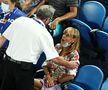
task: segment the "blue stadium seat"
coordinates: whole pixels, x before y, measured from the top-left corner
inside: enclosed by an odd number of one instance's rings
[[[94,43],[95,48],[95,52],[96,51],[98,55],[97,54],[98,60],[97,58],[96,63],[99,62],[98,67],[99,65],[100,69],[101,67],[104,74],[104,76],[105,80],[108,76],[108,33],[105,32],[97,29],[93,30],[92,29],[91,35],[92,33],[92,39]]]
[[[89,35],[92,29],[86,24],[83,22],[77,19],[71,19],[71,26],[79,30],[81,38],[81,44],[83,44],[85,46],[92,46],[90,35]]]
[[[79,30],[81,39],[80,46],[80,61],[81,65],[80,63],[81,67],[82,65],[86,65],[95,63],[96,59],[95,61],[95,57],[97,57],[97,53],[94,51],[94,47],[92,43],[91,36],[90,38],[90,33],[92,30],[87,24],[77,19],[71,19],[71,26]]]
[[[102,90],[108,90],[108,79],[106,79],[103,83],[101,89]]]
[[[43,63],[46,59],[45,53],[43,52],[40,56],[36,65],[35,66],[37,70],[41,69],[43,67],[41,67]]]
[[[98,66],[90,65],[84,65],[86,66],[82,66],[79,70],[74,82],[72,82],[80,86],[85,90],[100,90],[102,82],[103,82],[103,77],[104,79],[103,73],[100,68],[96,67]]]
[[[102,30],[108,33],[108,18],[107,16],[104,22]]]
[[[106,14],[106,10],[104,6],[99,2],[95,1],[87,1],[83,3],[80,5],[79,16],[78,14],[79,19],[89,25],[92,29],[97,29],[95,28],[100,29],[101,29],[104,21],[105,19]]]
[[[35,66],[35,71],[36,71],[34,75],[35,78],[43,78],[44,76],[44,72],[42,68],[42,66],[43,62],[47,59],[46,58],[44,51],[40,56],[40,58],[38,60],[37,64]]]
[[[99,53],[100,51],[102,56],[103,54],[103,60],[107,61],[108,63],[108,33],[107,33],[103,31],[98,30],[93,33],[95,33],[95,37],[98,49],[100,50]]]
[[[65,87],[66,89],[67,90],[84,90],[84,89],[77,85],[72,83],[67,83]],[[65,89],[64,88],[64,90],[65,90]]]

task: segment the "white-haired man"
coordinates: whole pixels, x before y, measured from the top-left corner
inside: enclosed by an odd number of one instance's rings
[[[34,79],[33,74],[34,76],[34,64],[36,64],[41,53],[44,52],[47,60],[52,60],[56,63],[67,67],[70,68],[76,67],[77,64],[73,64],[73,66],[70,65],[72,65],[71,62],[68,62],[64,60],[60,57],[59,56],[54,47],[53,40],[51,36],[45,27],[45,24],[48,24],[50,19],[53,15],[55,10],[54,9],[52,6],[48,5],[45,5],[41,6],[37,13],[37,19],[35,16],[32,20],[32,18],[25,17],[21,17],[15,20],[8,28],[3,34],[0,38],[0,48],[6,40],[7,38],[9,41],[9,45],[6,51],[7,57],[6,55],[5,62],[5,72],[3,81],[2,85],[1,90],[33,90],[33,85]]]

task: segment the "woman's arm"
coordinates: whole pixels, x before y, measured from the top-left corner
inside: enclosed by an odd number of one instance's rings
[[[44,80],[45,84],[46,87],[50,87],[54,86],[54,80],[51,76],[51,74],[50,74],[47,66],[44,66],[43,69],[44,69],[45,77],[45,82]]]
[[[68,19],[73,18],[77,16],[77,7],[70,7],[70,12],[68,12],[65,14],[59,17],[55,18],[52,22],[50,26],[51,29],[55,29],[56,25],[60,22]]]
[[[67,75],[63,76],[56,81],[59,83],[64,83],[74,79],[75,76],[73,75]]]
[[[63,66],[65,66],[67,68],[74,69],[78,67],[79,65],[75,62],[77,61],[68,61],[64,60],[64,58],[60,56],[58,57],[57,57],[51,60],[55,63]]]

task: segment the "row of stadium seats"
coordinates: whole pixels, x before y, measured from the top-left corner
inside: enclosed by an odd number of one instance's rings
[[[104,6],[99,2],[95,1],[88,1],[84,3],[81,3],[79,9],[78,18],[74,19],[70,19],[71,25],[71,26],[76,28],[79,30],[81,38],[80,53],[80,58],[81,66],[79,70],[78,74],[74,82],[70,83],[67,84],[68,89],[66,90],[107,90],[108,88],[108,80],[105,78],[108,77],[108,71],[107,73],[108,65],[108,29],[108,18],[106,15],[106,10]],[[62,34],[63,30],[62,31],[62,27],[59,23],[56,27],[56,28],[54,31],[53,37],[55,38]],[[43,53],[39,60],[37,65],[39,69],[40,68],[41,68],[40,62],[42,65],[42,63],[45,59],[44,56],[45,57]],[[106,81],[103,84],[104,78]],[[42,73],[38,75],[41,76],[42,74]]]
[[[107,79],[103,82],[104,75],[103,74],[102,70],[96,66],[92,65],[86,65],[84,66],[83,66],[80,68],[78,73],[74,81],[70,82],[64,84],[65,88],[67,85],[67,89],[65,90],[107,90],[108,88],[108,79]]]
[[[79,58],[83,58],[80,60],[84,66],[81,67],[78,72],[76,79],[71,83],[69,83],[67,84],[68,88],[67,90],[107,90],[108,88],[108,79],[105,78],[105,80],[103,83],[104,77],[108,77],[108,73],[106,73],[108,68],[108,46],[107,48],[108,42],[108,16],[106,16],[106,10],[104,6],[99,2],[95,1],[88,1],[86,2],[81,4],[79,12],[78,19],[72,19],[72,26],[76,28],[80,31],[81,36],[81,57]],[[88,53],[87,59],[86,57],[84,62],[84,59],[85,55]],[[85,65],[87,64],[95,64],[93,65]],[[95,57],[95,61],[94,62],[93,57]],[[85,48],[87,49],[89,50],[85,50]],[[86,53],[84,54],[84,51]],[[89,59],[90,61],[87,60]],[[98,66],[93,66],[96,65]],[[90,60],[89,58],[90,56]],[[103,69],[103,73],[102,71]],[[99,67],[101,68],[98,68]]]

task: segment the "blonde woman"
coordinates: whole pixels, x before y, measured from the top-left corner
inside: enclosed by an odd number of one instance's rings
[[[65,29],[61,40],[61,43],[58,44],[54,47],[56,48],[58,52],[61,57],[62,58],[63,58],[68,61],[74,61],[72,62],[77,64],[77,67],[74,67],[73,65],[73,69],[69,69],[63,66],[59,65],[58,65],[54,63],[50,60],[51,61],[45,61],[43,65],[44,70],[45,74],[45,78],[43,80],[35,79],[34,82],[34,86],[36,90],[61,90],[61,89],[60,85],[65,82],[67,82],[74,79],[76,75],[78,67],[80,63],[79,60],[79,56],[78,52],[79,52],[80,39],[80,35],[78,30],[72,27],[69,27]]]

